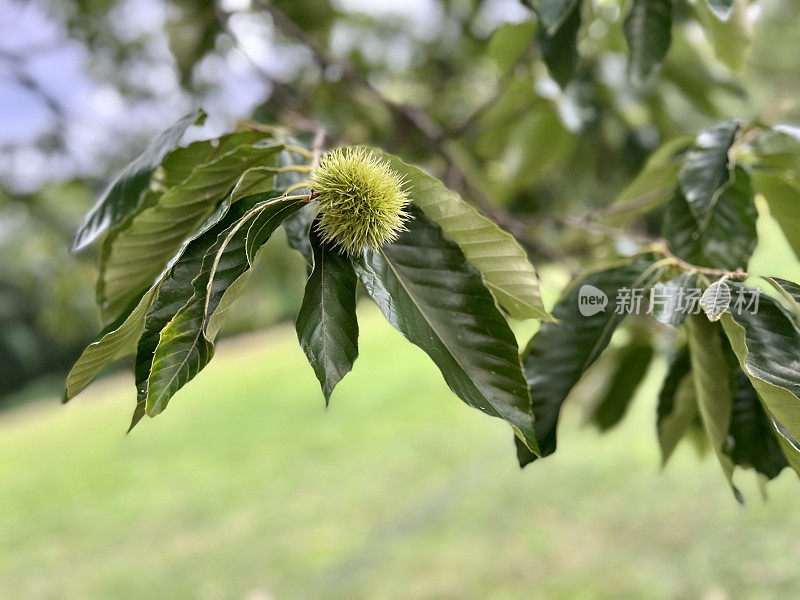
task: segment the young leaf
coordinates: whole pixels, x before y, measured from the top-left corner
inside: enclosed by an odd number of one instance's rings
[[[206,115],[200,110],[196,110],[180,119],[177,123],[154,139],[146,150],[124,168],[104,192],[86,216],[79,227],[73,242],[73,250],[77,251],[87,246],[106,230],[117,226],[132,212],[138,207],[150,184],[152,175],[169,151],[175,148],[190,126],[201,121]]]
[[[719,325],[711,323],[704,315],[690,315],[686,320],[693,385],[700,416],[709,439],[724,472],[738,501],[743,502],[741,494],[732,483],[734,464],[731,458],[723,452],[731,421],[732,401],[729,372],[721,341]]]
[[[433,177],[393,156],[371,148],[373,153],[388,161],[393,169],[405,178],[406,188],[412,201],[424,211],[426,215],[438,223],[447,235],[457,243],[468,260],[480,271],[486,285],[493,294],[502,308],[512,317],[522,319],[531,318],[553,320],[542,304],[537,273],[529,261],[526,253],[513,236],[503,230],[493,222],[480,215],[478,211]]]
[[[333,390],[338,383],[352,368],[358,353],[358,326],[356,316],[356,290],[357,278],[351,262],[348,258],[322,243],[315,228],[310,229],[310,243],[313,250],[313,269],[307,281],[302,305],[297,318],[296,327],[299,341],[321,385],[327,404]]]
[[[552,18],[550,26],[540,30],[538,38],[543,59],[552,77],[563,89],[574,77],[579,58],[577,44],[577,37],[581,22],[581,0],[552,0],[552,4],[558,9],[556,18]]]
[[[715,282],[708,286],[701,297],[700,302],[709,321],[718,321],[723,313],[728,310],[732,298],[729,286],[728,286],[724,279]]]
[[[728,153],[739,130],[739,122],[732,120],[715,126],[697,135],[694,149],[689,154],[678,174],[679,185],[683,195],[690,207],[692,213],[700,225],[704,226],[708,215],[722,191],[731,183],[733,166],[730,162]]]
[[[378,251],[367,250],[354,264],[357,273],[388,321],[410,341],[427,353],[440,370],[451,390],[466,403],[492,416],[500,417],[510,423],[531,451],[538,451],[533,430],[530,395],[522,371],[515,337],[483,283],[479,272],[467,260],[457,245],[446,237],[441,228],[413,204],[408,208],[413,217],[396,242],[385,245]]]
[[[623,25],[623,29],[629,50],[628,71],[635,82],[644,82],[656,66],[660,64],[666,55],[671,42],[671,22],[672,4],[671,0],[634,0],[631,10]]]
[[[653,263],[649,257],[640,256],[622,265],[590,274],[575,285],[554,309],[553,314],[561,323],[543,323],[538,333],[534,335],[523,355],[526,377],[531,389],[537,439],[543,456],[551,454],[556,450],[556,428],[561,408],[569,392],[583,374],[595,361],[607,346],[615,329],[626,316],[607,304],[608,300],[616,298],[619,290],[646,287],[651,275]],[[605,298],[606,305],[596,303],[591,306],[581,299],[590,297]],[[529,455],[527,462],[534,459]]]
[[[106,314],[115,315],[130,297],[148,286],[178,248],[214,210],[218,203],[236,187],[232,201],[246,194],[271,188],[271,181],[274,171],[264,167],[276,156],[280,146],[247,145],[238,147],[211,162],[197,166],[188,178],[162,195],[152,198],[151,203],[129,219],[105,240],[100,260],[100,274],[97,286],[97,296]],[[258,164],[258,169],[248,170]]]
[[[146,409],[147,415],[154,416],[163,411],[172,396],[198,373],[213,357],[214,350],[213,341],[216,331],[208,331],[209,321],[229,288],[248,270],[250,265],[245,248],[247,229],[244,225],[249,225],[256,210],[273,215],[272,231],[279,226],[283,218],[302,205],[298,200],[265,195],[258,198],[265,198],[243,215],[232,226],[218,234],[205,255],[200,272],[194,280],[192,297],[178,312],[160,333],[160,340],[153,357],[151,370],[147,385]],[[264,233],[262,237],[265,243],[269,236]]]

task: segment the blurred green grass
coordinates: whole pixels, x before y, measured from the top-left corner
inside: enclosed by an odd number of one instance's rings
[[[738,473],[749,504],[737,506],[713,457],[700,461],[689,443],[681,445],[663,473],[654,431],[654,404],[664,365],[655,365],[623,423],[606,437],[580,425],[580,398],[573,398],[565,410],[557,454],[520,471],[516,465],[510,430],[502,423],[471,410],[450,394],[431,362],[384,322],[372,304],[360,304],[361,355],[353,372],[338,386],[328,410],[289,326],[221,343],[214,362],[178,395],[167,412],[124,436],[134,399],[131,375],[119,375],[100,381],[65,408],[52,399],[0,414],[0,597],[4,599],[184,598],[257,600],[295,598],[368,599],[562,599],[792,598],[800,587],[800,500],[796,475],[786,472],[768,486],[770,500],[764,504],[752,472]],[[800,280],[800,266],[761,204],[760,241],[749,270]],[[550,305],[567,278],[560,269],[542,272]]]
[[[578,411],[567,410],[558,454],[521,471],[516,467],[510,430],[502,423],[471,410],[453,396],[422,352],[402,341],[371,305],[361,304],[361,356],[325,410],[316,382],[288,327],[222,344],[214,362],[177,396],[169,410],[125,437],[123,433],[133,402],[130,376],[117,376],[101,381],[65,408],[52,401],[14,410],[0,421],[0,598],[25,598],[344,598],[761,598],[792,597],[800,585],[800,505],[796,477],[786,472],[769,486],[770,500],[764,505],[751,477],[741,477],[749,503],[743,508],[734,502],[717,464],[709,458],[699,464],[691,445],[682,446],[662,474],[653,428],[654,396],[663,367],[657,366],[625,422],[608,437],[578,426]]]

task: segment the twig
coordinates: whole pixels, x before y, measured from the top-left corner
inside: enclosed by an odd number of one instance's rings
[[[322,150],[327,133],[324,127],[319,127],[315,133],[312,145],[312,152],[311,169],[312,171],[316,169],[321,159]]]

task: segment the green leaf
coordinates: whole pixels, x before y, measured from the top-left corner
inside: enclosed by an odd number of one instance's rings
[[[733,0],[705,0],[712,13],[719,19],[723,21],[727,20],[730,16],[733,8]]]
[[[244,288],[259,251],[279,226],[308,204],[302,200],[283,200],[284,195],[274,192],[255,195],[248,200],[265,205],[269,204],[269,208],[259,211],[252,220],[245,236],[245,262],[238,253],[231,254],[233,250],[228,250],[228,255],[233,257],[220,264],[220,270],[226,264],[226,279],[215,280],[215,286],[222,284],[221,297],[218,290],[211,290],[213,293],[207,303],[207,320],[205,330],[206,337],[213,341],[218,333],[230,308]],[[234,240],[237,244],[241,233]]]
[[[132,307],[117,319],[106,327],[98,336],[83,352],[72,368],[67,376],[64,402],[68,401],[78,394],[106,365],[118,358],[134,352],[136,343],[144,328],[145,316],[155,296],[157,287],[153,287],[133,304]]]
[[[753,27],[748,14],[749,4],[746,0],[733,0],[731,8],[726,19],[721,19],[707,2],[698,2],[694,4],[697,17],[714,49],[716,57],[732,71],[737,73],[741,72],[746,63],[753,35]]]
[[[775,426],[765,411],[755,389],[745,373],[738,369],[736,375],[729,434],[723,449],[738,466],[751,467],[769,479],[776,477],[788,463],[781,447]]]
[[[779,292],[780,296],[784,299],[796,318],[796,322],[800,323],[800,285],[790,281],[775,277],[762,277],[769,283]]]
[[[796,256],[800,257],[800,183],[793,179],[784,175],[765,172],[754,172],[753,177],[753,182],[759,193],[763,195],[767,202],[770,212],[776,219],[793,250]]]
[[[611,379],[603,394],[592,406],[590,419],[597,426],[600,431],[607,431],[619,423],[622,419],[637,389],[645,377],[653,356],[653,348],[650,340],[642,339],[636,339],[618,351],[614,357],[616,362]]]
[[[207,231],[190,242],[181,256],[169,271],[158,289],[157,295],[146,315],[144,330],[139,340],[136,351],[135,376],[137,392],[137,407],[129,431],[135,426],[145,413],[144,409],[148,392],[148,382],[153,362],[153,357],[160,341],[161,333],[173,318],[192,298],[195,292],[193,281],[201,272],[206,255],[216,243],[219,236],[233,226],[247,211],[253,207],[262,196],[253,196],[241,200],[231,209],[227,210],[222,218]]]
[[[593,273],[576,283],[554,309],[553,314],[559,323],[544,322],[538,333],[534,335],[523,355],[523,362],[532,397],[537,439],[543,456],[551,454],[556,450],[556,429],[561,408],[568,394],[584,373],[596,360],[607,346],[615,329],[626,315],[617,313],[612,304],[599,312],[585,316],[581,312],[581,297],[605,295],[612,303],[621,288],[645,287],[649,280],[653,263],[649,257],[640,256],[622,265]],[[527,462],[534,459],[529,455]]]
[[[295,199],[276,198],[271,194],[262,194],[250,198],[248,202],[231,208],[240,211],[238,221],[217,235],[205,255],[200,272],[192,282],[193,292],[190,300],[186,303],[160,332],[160,340],[153,357],[151,370],[147,384],[146,411],[149,416],[154,416],[163,411],[172,396],[189,381],[210,361],[214,353],[213,339],[219,327],[211,329],[209,325],[212,316],[223,300],[227,290],[248,271],[250,265],[245,247],[248,227],[255,215],[272,214],[272,231],[277,228],[286,216],[301,206],[302,202]],[[269,237],[264,229],[261,239],[265,242]],[[217,232],[212,230],[205,235],[212,236]],[[249,208],[254,201],[258,201],[254,208]]]
[[[756,154],[758,167],[769,170],[780,171],[785,176],[796,181],[800,173],[800,138],[784,131],[769,129],[763,129],[752,143],[752,147]]]
[[[358,354],[358,326],[356,316],[356,293],[357,277],[349,259],[323,243],[313,226],[310,232],[310,243],[313,250],[313,269],[306,284],[303,302],[296,321],[296,328],[299,341],[320,383],[327,404],[336,385],[352,368]]]
[[[732,182],[733,166],[729,159],[728,153],[735,140],[739,127],[738,121],[732,120],[715,126],[697,135],[694,149],[690,152],[678,174],[678,179],[681,191],[689,205],[692,213],[700,225],[704,225],[707,217],[720,195]]]
[[[721,322],[742,369],[749,377],[756,391],[770,414],[794,440],[800,439],[800,363],[797,350],[800,346],[800,334],[794,325],[791,318],[775,300],[762,294],[759,299],[758,310],[754,313],[750,310],[735,310],[722,316]],[[737,284],[734,289],[748,289]]]
[[[270,189],[274,170],[267,165],[275,158],[280,146],[264,146],[256,144],[237,147],[209,163],[198,165],[184,181],[160,195],[153,196],[145,206],[105,239],[100,261],[100,274],[97,286],[97,298],[108,315],[115,315],[132,295],[148,287],[170,258],[181,245],[214,210],[218,203],[233,190],[232,202],[246,194]]]
[[[686,200],[678,192],[668,206],[663,225],[663,237],[668,241],[670,249],[675,255],[696,265],[733,270],[740,268],[745,269],[757,242],[756,227],[757,215],[750,178],[746,171],[736,167],[732,184],[719,195],[712,210],[705,215],[705,226],[699,226]]]
[[[676,179],[687,150],[691,147],[694,139],[692,136],[681,136],[663,144],[651,156],[640,172],[603,212],[604,220],[617,226],[627,225],[633,218],[659,207],[673,197],[677,185]]]
[[[507,74],[533,42],[537,29],[537,25],[529,20],[519,23],[507,23],[494,31],[487,45],[487,54],[495,63],[501,76]]]
[[[641,82],[646,80],[655,67],[661,64],[668,51],[671,41],[671,20],[672,5],[671,0],[634,0],[630,12],[623,25],[623,29],[629,52],[628,71],[634,81]]]
[[[310,227],[315,215],[315,207],[309,204],[305,206],[285,220],[283,225],[289,245],[303,256],[310,268],[313,262],[313,254],[309,240]],[[286,190],[291,186],[301,183],[306,177],[303,173],[288,171],[277,174],[274,184],[275,190]],[[298,153],[287,150],[282,150],[279,157],[279,163],[282,167],[306,163]],[[300,145],[296,140],[287,137],[283,140],[285,144]]]
[[[732,483],[734,464],[731,458],[723,452],[731,421],[732,401],[729,372],[723,349],[719,325],[712,323],[703,315],[690,315],[686,320],[692,377],[694,384],[694,390],[700,416],[709,439],[724,472],[738,501],[743,502],[741,494]]]
[[[553,17],[551,26],[541,30],[538,35],[542,56],[551,76],[563,89],[574,77],[579,58],[577,43],[577,38],[581,22],[581,0],[553,0],[552,5],[559,7],[559,12],[554,12],[559,18]]]
[[[354,265],[368,292],[390,323],[410,341],[427,353],[440,370],[451,390],[466,403],[490,415],[507,420],[531,451],[538,451],[533,430],[530,395],[522,371],[515,337],[483,283],[480,274],[467,260],[457,245],[445,236],[441,228],[418,208],[410,205],[412,219],[396,242],[385,245],[378,251],[367,250]]]
[[[135,159],[125,167],[103,193],[81,223],[73,241],[73,250],[77,251],[87,246],[106,230],[118,226],[129,214],[137,209],[149,186],[154,172],[169,151],[175,148],[189,127],[202,121],[205,117],[205,113],[198,109],[187,115],[161,134]]]
[[[573,12],[580,4],[579,0],[540,0],[538,10],[538,14],[545,29],[551,35],[555,33],[567,20],[571,16]]]
[[[112,323],[105,328],[96,341],[87,348],[74,366],[67,378],[67,387],[64,398],[65,402],[79,393],[104,366],[116,359],[136,351],[136,341],[144,331],[146,315],[155,298],[162,281],[183,254],[189,244],[211,227],[227,213],[230,203],[224,200],[195,234],[187,240],[169,262],[164,270],[157,278],[149,290],[133,301],[129,307]]]
[[[405,178],[407,190],[412,201],[424,211],[426,215],[438,223],[447,235],[459,246],[466,257],[480,272],[486,285],[493,294],[502,308],[512,317],[522,319],[531,318],[553,320],[542,304],[537,273],[529,261],[526,253],[513,236],[488,219],[433,177],[393,156],[371,148],[373,153],[389,161],[392,168]]]
[[[691,370],[688,348],[684,346],[672,358],[659,395],[657,410],[657,425],[658,437],[662,455],[662,466],[666,464],[678,443],[688,430],[691,425],[698,417],[698,412],[693,379],[690,374]]]

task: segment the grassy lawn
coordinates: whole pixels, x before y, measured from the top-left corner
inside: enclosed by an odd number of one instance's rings
[[[578,410],[567,411],[558,454],[522,471],[516,468],[509,428],[459,403],[423,354],[402,341],[370,305],[362,305],[362,355],[325,410],[314,377],[287,328],[222,344],[212,365],[184,390],[161,418],[145,421],[130,437],[122,435],[134,400],[128,375],[103,380],[65,408],[51,401],[17,409],[0,420],[0,598],[48,598],[345,598],[793,598],[800,586],[800,497],[795,476],[786,472],[770,486],[770,501],[764,504],[751,477],[740,477],[749,501],[746,507],[736,505],[714,460],[698,462],[691,446],[682,447],[662,474],[653,429],[653,397],[641,397],[620,428],[604,438],[578,424]],[[657,368],[645,390],[652,396],[663,369]]]
[[[763,503],[751,472],[737,479],[748,499],[747,507],[736,505],[713,456],[699,463],[691,445],[682,446],[662,473],[654,431],[654,403],[664,365],[653,369],[625,422],[605,438],[579,425],[579,406],[572,401],[564,417],[558,454],[519,471],[508,427],[463,405],[448,390],[428,359],[385,323],[372,305],[362,304],[361,356],[325,410],[318,387],[289,327],[220,344],[215,361],[174,399],[171,407],[155,421],[145,420],[130,437],[123,434],[134,402],[131,376],[117,376],[99,382],[65,408],[54,399],[0,414],[0,599],[266,599],[323,598],[339,599],[690,598],[794,598],[800,589],[800,496],[796,475],[786,472],[769,486],[770,502]],[[774,223],[763,218],[759,223],[762,241],[750,269],[800,280],[800,269]]]

